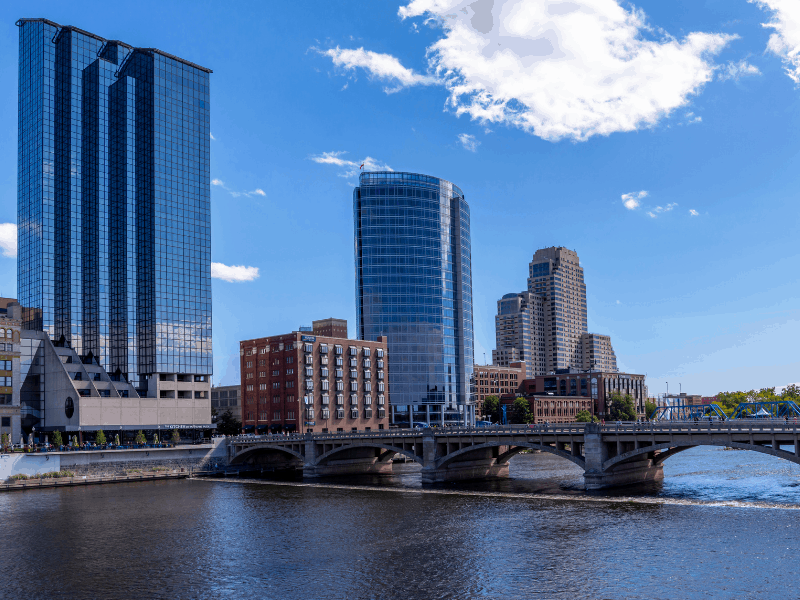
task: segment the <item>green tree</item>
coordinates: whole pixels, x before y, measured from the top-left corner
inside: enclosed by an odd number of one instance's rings
[[[575,414],[575,421],[578,422],[584,422],[582,423],[593,422],[595,419],[588,410],[582,410]]]
[[[178,430],[177,429],[173,429],[172,433],[171,440],[173,444],[177,444],[180,440],[180,435]]]
[[[530,405],[528,400],[524,398],[516,398],[511,407],[509,419],[512,424],[526,424],[532,422],[532,415],[530,409]]]
[[[646,400],[645,405],[645,415],[648,419],[652,417],[658,406],[654,403]]]
[[[102,445],[106,444],[106,438],[104,433],[103,430],[98,430],[95,436],[95,443],[99,445]]]
[[[62,435],[60,431],[56,430],[53,435],[53,444],[54,446],[59,447],[63,445]]]
[[[500,407],[499,396],[492,395],[485,398],[482,409],[483,419],[496,423],[500,422]]]
[[[242,422],[235,418],[231,411],[228,409],[221,413],[218,417],[216,422],[217,426],[216,430],[218,434],[227,435],[237,435],[241,433],[242,429]]]
[[[136,433],[135,441],[136,443],[141,445],[146,443],[146,438],[142,430],[139,430],[137,434]]]
[[[784,400],[797,402],[800,401],[800,388],[795,384],[790,384],[783,389],[781,393],[781,399]]]
[[[633,398],[629,395],[621,396],[618,394],[614,394],[611,399],[610,418],[616,421],[636,421],[636,410]]]
[[[7,451],[6,450],[9,445],[9,440],[10,436],[11,435],[3,433],[0,437],[0,446],[2,446],[3,451]]]

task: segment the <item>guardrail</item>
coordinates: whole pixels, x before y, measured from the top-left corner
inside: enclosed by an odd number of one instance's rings
[[[272,442],[293,442],[379,438],[385,439],[414,438],[423,435],[432,435],[436,437],[467,435],[517,435],[521,434],[576,435],[584,435],[587,423],[517,425],[467,428],[459,427],[388,430],[350,432],[275,434],[257,436],[253,435],[243,435],[230,438],[230,443],[237,444]],[[729,433],[760,432],[764,433],[800,431],[800,423],[782,420],[752,419],[754,420],[694,421],[622,422],[602,424],[593,424],[601,434],[644,433],[695,433],[722,432]]]

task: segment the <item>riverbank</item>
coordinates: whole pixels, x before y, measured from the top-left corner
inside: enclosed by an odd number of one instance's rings
[[[191,477],[192,472],[185,471],[157,471],[150,473],[135,473],[123,475],[103,476],[83,476],[56,478],[34,478],[0,483],[0,491],[9,492],[14,491],[63,487],[70,487],[102,484],[171,479],[183,479]]]

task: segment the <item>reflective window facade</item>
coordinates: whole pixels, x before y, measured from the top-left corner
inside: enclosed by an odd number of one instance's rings
[[[41,19],[19,20],[19,65],[18,211],[19,231],[18,292],[23,311],[23,328],[44,331],[55,341],[71,345],[81,357],[91,353],[110,374],[118,371],[136,385],[141,375],[165,372],[209,375],[212,371],[211,327],[209,70],[152,48],[143,49]]]
[[[359,185],[354,191],[355,255],[356,269],[357,327],[358,338],[373,341],[382,335],[388,336],[390,400],[394,422],[425,421],[433,423],[473,423],[474,417],[471,383],[473,372],[473,331],[470,220],[469,207],[461,190],[450,182],[425,175],[389,172],[361,173]]]

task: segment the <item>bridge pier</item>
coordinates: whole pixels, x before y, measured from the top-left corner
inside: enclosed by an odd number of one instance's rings
[[[584,430],[584,455],[586,465],[584,475],[584,486],[586,490],[593,490],[639,483],[650,481],[659,481],[664,478],[662,464],[653,464],[653,460],[645,456],[638,460],[622,463],[609,471],[604,470],[604,463],[610,458],[608,442],[603,440],[599,424],[587,424]],[[615,443],[618,454],[622,452],[621,442],[617,439]]]

